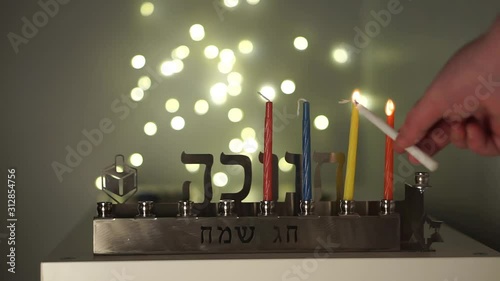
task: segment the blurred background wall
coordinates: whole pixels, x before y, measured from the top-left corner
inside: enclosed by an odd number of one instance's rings
[[[274,93],[275,119],[274,152],[281,159],[286,151],[300,153],[301,120],[295,116],[297,99],[306,97],[311,103],[311,119],[321,115],[312,131],[312,150],[326,152],[347,152],[350,107],[336,102],[351,96],[353,89],[360,88],[368,107],[382,116],[386,100],[391,97],[396,104],[396,128],[401,125],[406,114],[450,56],[462,46],[485,31],[500,10],[499,1],[354,1],[242,0],[232,9],[218,1],[152,1],[151,5],[141,1],[7,1],[2,3],[2,102],[3,126],[2,143],[4,168],[17,168],[17,280],[38,280],[40,263],[79,223],[89,225],[80,234],[82,243],[74,248],[91,248],[91,218],[97,201],[106,198],[98,188],[101,170],[113,163],[115,154],[123,154],[129,164],[139,166],[139,191],[130,202],[143,195],[154,194],[160,202],[178,201],[183,181],[191,179],[193,199],[200,202],[203,167],[185,166],[180,162],[181,152],[214,154],[214,195],[215,200],[223,192],[238,191],[242,182],[242,171],[222,165],[219,160],[220,153],[244,153],[253,159],[253,186],[247,201],[261,200],[262,168],[257,157],[262,148],[264,101],[255,93],[261,89],[267,95]],[[499,158],[486,158],[450,147],[436,156],[441,168],[430,176],[433,189],[426,194],[429,213],[495,249],[500,250]],[[355,197],[359,200],[380,200],[383,187],[384,136],[363,118],[360,123]],[[396,156],[396,177],[412,181],[412,172],[424,169],[417,166],[408,166],[405,157]],[[293,170],[283,162],[280,168],[280,194],[293,189]],[[334,200],[333,169],[324,167],[324,198]],[[2,228],[0,237],[3,261],[6,251],[6,229]],[[217,46],[220,56],[210,60],[211,53],[209,45]],[[396,194],[401,199],[403,183],[397,180]],[[283,80],[292,80],[295,88],[289,86],[281,88]],[[239,1],[225,1],[230,6]],[[2,275],[6,264],[2,262]]]

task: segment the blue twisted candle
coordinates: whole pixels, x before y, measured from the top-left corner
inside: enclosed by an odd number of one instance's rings
[[[310,140],[311,142],[310,131],[310,109],[309,102],[303,99],[303,108],[302,131],[302,168],[302,201],[312,201],[311,174],[311,147]]]

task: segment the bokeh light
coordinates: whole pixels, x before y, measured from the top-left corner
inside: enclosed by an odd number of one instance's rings
[[[165,76],[170,76],[174,74],[175,73],[178,66],[173,62],[175,61],[166,61],[161,64],[160,69],[161,74]]]
[[[191,173],[195,173],[199,171],[200,167],[200,164],[185,164],[185,167],[187,171]]]
[[[233,139],[229,142],[229,148],[231,152],[236,153],[240,153],[243,149],[244,144],[242,140],[237,138]]]
[[[251,5],[256,5],[261,1],[259,0],[247,0],[247,3]]]
[[[200,24],[195,24],[191,26],[189,32],[192,39],[192,40],[197,41],[202,41],[205,36],[205,32],[204,27]]]
[[[329,125],[329,120],[326,116],[322,115],[318,115],[314,120],[314,125],[316,129],[321,130],[325,130]]]
[[[241,133],[241,137],[244,141],[245,140],[257,137],[256,136],[256,133],[254,129],[250,127],[245,127],[247,128],[242,129]]]
[[[243,76],[240,73],[236,72],[232,72],[228,74],[227,79],[228,83],[230,84],[232,83],[237,84],[241,84],[243,80]]]
[[[249,139],[245,139],[244,142],[243,148],[245,152],[250,153],[254,153],[257,151],[258,147],[258,142],[253,138],[247,138]]]
[[[349,58],[347,51],[343,48],[338,48],[334,50],[332,55],[334,60],[338,63],[342,64],[347,62]]]
[[[220,60],[224,62],[234,62],[236,59],[234,52],[230,49],[223,49],[219,54]]]
[[[131,59],[131,63],[132,67],[136,69],[140,69],[144,67],[146,63],[146,60],[144,56],[142,55],[136,55]]]
[[[243,118],[244,114],[242,110],[238,108],[233,108],[228,111],[228,119],[232,122],[237,123],[235,122],[240,122]]]
[[[132,100],[137,101],[141,101],[144,97],[144,91],[139,87],[137,87],[132,89],[130,95]]]
[[[239,0],[224,0],[223,2],[226,7],[231,8],[235,7],[239,4]]]
[[[177,59],[182,60],[188,57],[190,53],[190,51],[189,47],[188,47],[184,45],[177,47],[172,53],[172,57],[173,59]]]
[[[209,103],[205,100],[201,99],[203,100],[200,100],[196,101],[195,106],[194,104],[194,109],[195,113],[199,115],[203,115],[207,113],[209,109]]]
[[[172,99],[168,99],[165,104],[165,108],[168,112],[173,113],[177,112],[180,106],[180,104],[178,100],[174,98],[170,98]]]
[[[116,172],[121,173],[125,170],[124,169],[123,165],[119,165],[121,164],[117,165],[116,166]]]
[[[211,98],[214,103],[220,105],[225,103],[227,98],[227,85],[223,83],[217,83],[211,87],[210,92]]]
[[[213,45],[209,45],[204,49],[204,53],[205,57],[209,59],[213,59],[217,57],[218,57],[219,53],[219,49],[215,46]]]
[[[298,50],[302,51],[308,48],[308,43],[307,39],[301,36],[294,38],[294,47]]]
[[[231,96],[237,96],[241,93],[242,89],[241,85],[239,84],[230,83],[228,86],[227,91],[227,93]]]
[[[138,167],[142,165],[143,163],[143,157],[142,155],[138,153],[134,153],[129,157],[129,161],[133,166]]]
[[[102,177],[100,176],[98,177],[97,177],[95,181],[95,185],[97,189],[102,190]]]
[[[147,122],[144,127],[144,131],[146,135],[151,136],[155,135],[157,131],[157,125],[153,122]]]
[[[184,62],[183,64],[182,60],[176,59],[172,61],[173,65],[173,69],[174,73],[178,73],[182,71],[184,67]]]
[[[147,76],[141,76],[138,81],[138,85],[141,89],[145,91],[149,89],[151,86],[151,79]]]
[[[252,52],[253,50],[253,43],[251,41],[247,40],[243,40],[239,42],[238,48],[240,52],[240,53],[244,54],[248,54]]]
[[[284,80],[281,84],[281,89],[284,94],[290,94],[294,93],[294,92],[296,88],[295,83],[291,80]]]
[[[171,121],[171,127],[175,130],[182,130],[185,126],[185,119],[180,116],[175,116]]]
[[[276,92],[274,88],[271,86],[265,86],[261,88],[259,92],[265,97],[271,101],[273,101],[274,100],[276,96]],[[262,96],[261,98],[264,100],[265,100]]]
[[[214,185],[219,187],[223,187],[227,185],[228,181],[228,177],[225,173],[221,172],[215,173],[212,179]]]
[[[145,2],[141,5],[140,10],[141,15],[146,17],[151,15],[154,11],[154,4],[150,2]]]
[[[293,166],[293,165],[287,162],[283,156],[279,161],[278,164],[280,170],[284,172],[288,172],[292,170]]]
[[[218,64],[218,69],[222,74],[226,74],[230,73],[233,69],[234,64],[231,62],[224,61],[220,61]]]

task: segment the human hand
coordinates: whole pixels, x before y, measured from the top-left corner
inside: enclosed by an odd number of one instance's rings
[[[416,144],[429,155],[433,155],[450,143],[460,148],[469,149],[476,153],[489,156],[500,155],[500,16],[489,31],[461,49],[450,59],[434,80],[423,96],[408,114],[396,140],[395,150],[401,154],[406,147]],[[417,163],[416,159],[410,156],[412,162]]]

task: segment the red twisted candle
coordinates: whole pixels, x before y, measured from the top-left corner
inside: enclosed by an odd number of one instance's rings
[[[385,159],[384,182],[384,200],[393,200],[393,180],[394,166],[393,145],[393,141],[390,137],[386,136],[385,151]],[[394,128],[394,118],[395,106],[392,100],[388,99],[385,110],[387,117],[387,124],[392,128]]]
[[[266,104],[265,121],[264,144],[264,155],[263,164],[264,168],[263,191],[263,201],[273,201],[272,186],[272,140],[273,120],[272,116],[273,112],[273,103],[269,101]]]

